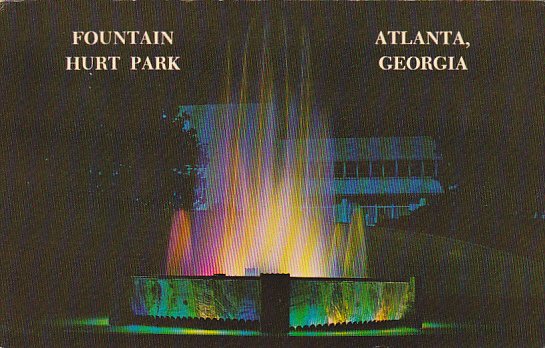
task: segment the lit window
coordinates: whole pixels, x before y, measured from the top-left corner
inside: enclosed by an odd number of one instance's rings
[[[373,177],[382,176],[382,167],[379,162],[374,161],[370,161],[369,164],[371,168],[371,172],[370,176]]]
[[[395,177],[395,161],[383,161],[382,166],[383,164],[383,176],[386,177]]]
[[[407,177],[409,176],[409,172],[410,162],[406,160],[398,160],[398,176],[401,177]]]

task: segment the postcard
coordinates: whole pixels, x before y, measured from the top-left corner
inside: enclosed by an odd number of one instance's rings
[[[541,2],[228,2],[122,1],[51,3],[36,1],[0,1],[0,135],[1,261],[0,346],[128,345],[133,342],[151,345],[297,345],[420,346],[543,345],[545,314],[545,133],[544,8]]]

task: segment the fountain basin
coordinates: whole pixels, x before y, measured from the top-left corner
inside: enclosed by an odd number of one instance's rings
[[[130,309],[125,312],[124,322],[164,324],[177,326],[215,328],[243,328],[280,333],[292,330],[338,330],[400,326],[420,326],[417,315],[415,277],[405,280],[386,280],[363,278],[314,278],[292,277],[287,274],[262,274],[258,277],[234,277],[222,275],[208,276],[132,276],[129,292],[130,301],[123,301],[129,304]]]

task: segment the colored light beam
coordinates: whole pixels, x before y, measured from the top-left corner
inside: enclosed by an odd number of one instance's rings
[[[242,59],[241,84],[235,92],[231,58],[226,63],[224,107],[216,109],[218,114],[205,125],[210,136],[207,154],[199,161],[207,167],[205,182],[207,209],[190,213],[176,211],[173,221],[168,252],[167,275],[211,275],[219,273],[234,276],[247,274],[249,270],[264,273],[289,273],[293,276],[308,277],[366,277],[366,270],[363,217],[357,214],[345,237],[334,221],[334,187],[331,143],[325,140],[330,137],[326,114],[318,112],[312,83],[308,39],[303,35],[303,45],[297,86],[292,86],[286,57],[285,71],[279,72],[271,63],[271,54],[265,33],[260,57],[261,67],[257,79],[259,83],[259,101],[249,104],[249,80],[256,78],[248,74],[248,60],[256,57],[250,57],[247,47]],[[336,248],[345,248],[340,241],[347,241],[346,254]],[[275,82],[285,80],[281,92]]]

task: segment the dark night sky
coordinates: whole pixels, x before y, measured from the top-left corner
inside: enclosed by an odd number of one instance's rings
[[[451,168],[451,180],[464,182],[478,201],[530,210],[543,209],[545,94],[543,61],[545,44],[542,3],[312,3],[277,6],[219,4],[123,3],[95,5],[74,2],[69,5],[37,3],[5,4],[0,13],[0,128],[2,132],[0,162],[1,231],[6,231],[8,263],[2,263],[6,274],[25,273],[22,290],[32,288],[37,273],[42,274],[41,282],[51,278],[52,267],[66,268],[54,277],[61,285],[43,290],[51,301],[70,293],[75,283],[108,278],[94,273],[112,273],[109,259],[119,251],[127,236],[118,237],[114,232],[103,233],[97,226],[116,222],[98,221],[94,214],[106,205],[86,196],[93,179],[84,174],[89,167],[99,167],[112,160],[132,163],[142,173],[161,156],[150,147],[159,137],[158,120],[163,110],[171,114],[179,104],[201,104],[221,101],[227,44],[231,45],[233,56],[241,57],[246,35],[252,52],[259,46],[265,26],[272,32],[271,49],[278,65],[283,54],[283,27],[287,31],[287,51],[292,63],[299,53],[301,30],[308,30],[317,98],[321,106],[329,110],[335,136],[433,135]],[[181,72],[92,72],[64,72],[65,55],[120,55],[126,57],[130,55],[181,55]],[[171,47],[75,47],[70,45],[72,30],[174,30],[176,43]],[[373,45],[379,30],[460,30],[471,48],[378,46]],[[377,62],[382,55],[463,55],[468,65],[468,72],[406,72],[380,71]],[[132,187],[142,187],[154,181],[142,174]],[[250,56],[250,76],[260,62],[255,53]],[[79,306],[77,299],[65,300],[63,309]],[[93,297],[82,291],[91,303]]]
[[[27,162],[39,165],[45,158],[72,151],[80,166],[93,162],[100,164],[102,157],[130,158],[137,163],[136,154],[145,150],[160,137],[158,118],[163,110],[171,114],[179,104],[202,104],[222,101],[227,46],[231,47],[236,71],[240,71],[243,50],[247,41],[249,49],[249,77],[255,92],[264,27],[269,29],[273,64],[280,67],[286,54],[290,63],[288,70],[292,77],[296,75],[303,30],[308,32],[316,96],[321,108],[328,111],[335,136],[428,135],[434,136],[447,160],[451,181],[456,182],[471,176],[494,178],[492,186],[484,190],[483,195],[499,195],[492,200],[504,201],[504,196],[512,197],[513,205],[529,204],[534,209],[543,203],[535,201],[544,191],[535,184],[544,171],[542,162],[545,106],[542,62],[544,49],[542,6],[535,4],[423,4],[353,3],[343,4],[287,4],[283,6],[179,4],[163,3],[145,6],[131,3],[73,6],[26,4],[6,6],[0,18],[4,34],[2,42],[2,125],[7,131],[3,140],[8,148],[17,149],[18,163]],[[125,67],[116,72],[65,72],[65,55],[121,55],[125,60],[131,55],[181,55],[181,72],[131,72]],[[122,46],[74,46],[70,44],[72,30],[173,30],[176,44],[166,47]],[[421,30],[459,30],[472,47],[374,46],[378,30]],[[397,55],[463,55],[470,71],[434,72],[397,72],[380,70],[377,63],[380,56]],[[499,192],[510,186],[513,192]]]
[[[144,97],[151,110],[159,110],[181,104],[218,102],[222,91],[221,80],[225,67],[226,43],[232,44],[234,56],[241,56],[246,34],[252,48],[260,44],[265,23],[269,23],[272,38],[271,46],[277,57],[283,53],[283,27],[287,33],[288,50],[291,58],[298,54],[302,27],[309,31],[316,90],[320,102],[333,110],[333,122],[338,135],[415,134],[426,133],[442,137],[456,129],[469,129],[484,123],[515,123],[523,113],[535,123],[541,104],[538,86],[543,48],[542,22],[534,6],[481,4],[471,5],[471,11],[463,10],[466,5],[398,4],[312,4],[267,8],[256,5],[211,5],[197,4],[174,6],[163,3],[150,6],[128,4],[77,7],[33,4],[6,7],[2,17],[3,33],[3,81],[7,83],[10,103],[8,113],[17,114],[21,127],[35,124],[44,130],[52,123],[70,132],[69,123],[78,122],[78,117],[96,124],[102,116],[108,124],[118,126],[116,112],[105,114],[102,108],[107,107],[120,112]],[[182,72],[96,72],[91,76],[85,72],[73,73],[64,71],[64,55],[182,55]],[[176,43],[171,47],[90,47],[70,45],[72,30],[174,30]],[[373,43],[379,30],[460,30],[472,46],[468,49],[448,47],[376,47]],[[470,68],[468,72],[385,72],[378,69],[377,59],[384,54],[419,55],[429,54],[464,55]],[[154,116],[142,114],[127,117],[130,126]],[[259,64],[257,53],[250,56],[250,66]],[[136,127],[124,127],[126,132]]]

